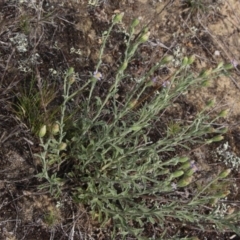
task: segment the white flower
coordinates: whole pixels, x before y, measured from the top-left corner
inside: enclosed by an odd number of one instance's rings
[[[93,77],[97,79],[97,80],[101,80],[102,79],[102,75],[101,72],[96,71],[93,73]]]

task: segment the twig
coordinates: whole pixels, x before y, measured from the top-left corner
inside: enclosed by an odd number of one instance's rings
[[[16,222],[14,230],[14,234],[15,233],[17,232],[18,224],[18,218],[19,220],[18,214],[19,216],[18,212],[18,208],[15,202],[16,201],[13,201],[13,204],[15,208],[17,216],[16,214]],[[14,200],[14,198],[12,193],[6,185],[7,190],[11,196],[13,200]]]
[[[11,53],[8,58],[7,63],[2,76],[1,80],[0,85],[2,85],[5,75],[8,69],[9,64],[12,57],[15,52],[15,47],[14,47]]]

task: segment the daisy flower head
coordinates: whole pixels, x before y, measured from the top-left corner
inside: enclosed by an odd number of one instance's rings
[[[171,83],[169,82],[171,81],[165,81],[162,83],[162,87],[165,88],[169,87]]]
[[[233,59],[232,58],[231,62],[234,68],[235,68],[239,65],[238,64],[237,60]]]
[[[95,78],[100,81],[102,79],[102,75],[101,72],[97,71],[94,71],[93,76]]]

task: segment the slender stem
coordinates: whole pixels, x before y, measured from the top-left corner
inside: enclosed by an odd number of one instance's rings
[[[193,201],[198,198],[198,196],[202,193],[209,187],[211,186],[209,185],[211,185],[219,179],[218,177],[214,179],[210,182],[200,191],[195,195],[189,204],[189,205],[193,205],[195,203]]]

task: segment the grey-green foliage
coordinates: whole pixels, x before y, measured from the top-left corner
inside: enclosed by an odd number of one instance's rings
[[[219,219],[212,215],[205,215],[198,211],[199,205],[207,204],[215,195],[205,198],[204,191],[211,183],[199,190],[197,197],[188,199],[179,199],[178,189],[188,186],[193,180],[193,173],[191,163],[187,157],[178,156],[178,150],[183,149],[189,150],[194,144],[203,143],[208,143],[221,140],[221,135],[208,140],[206,138],[207,134],[213,131],[211,125],[219,116],[210,122],[207,112],[210,104],[195,116],[191,122],[179,121],[177,131],[170,130],[166,127],[162,127],[162,136],[153,141],[150,136],[150,132],[156,130],[154,122],[164,120],[164,110],[171,106],[172,102],[191,87],[195,87],[206,84],[210,75],[212,79],[224,69],[229,67],[221,64],[214,70],[208,70],[196,75],[189,72],[187,67],[194,61],[193,57],[183,59],[181,67],[172,74],[169,84],[162,86],[145,100],[145,92],[150,88],[154,71],[171,60],[168,56],[156,62],[139,81],[138,85],[130,93],[126,93],[124,101],[120,102],[117,97],[119,85],[125,82],[127,66],[142,42],[147,41],[149,34],[148,30],[144,29],[133,43],[134,27],[138,24],[138,20],[134,20],[129,30],[129,39],[126,45],[125,55],[115,76],[115,80],[105,96],[92,96],[97,83],[101,65],[101,59],[107,40],[114,25],[121,21],[122,15],[118,15],[113,18],[113,22],[104,39],[95,73],[83,87],[71,95],[68,90],[71,86],[69,79],[69,74],[65,75],[64,100],[61,115],[59,136],[50,136],[46,141],[42,135],[41,140],[43,153],[39,155],[44,165],[43,174],[38,176],[47,179],[52,191],[57,184],[59,190],[63,180],[59,181],[55,172],[51,177],[47,172],[50,167],[54,168],[54,160],[58,170],[62,163],[69,161],[72,167],[71,171],[66,174],[74,183],[73,193],[75,200],[90,206],[92,217],[98,219],[103,225],[111,219],[114,227],[112,235],[120,232],[123,237],[129,234],[135,235],[140,239],[144,239],[141,234],[145,223],[158,223],[160,227],[164,228],[166,218],[176,219],[180,222],[193,223],[204,229],[204,224],[209,222],[220,228],[228,224],[231,228],[231,223],[229,219]],[[81,102],[80,111],[69,133],[65,132],[64,123],[65,108],[64,104],[88,86],[89,93],[85,100]],[[53,149],[59,147],[63,141],[68,142],[68,151],[67,155]],[[220,181],[223,175],[216,177],[212,182]],[[215,129],[215,133],[222,133],[223,129]],[[48,157],[47,152],[52,152]]]

